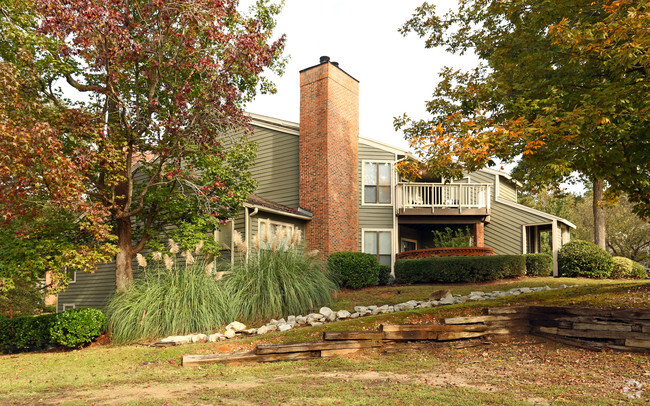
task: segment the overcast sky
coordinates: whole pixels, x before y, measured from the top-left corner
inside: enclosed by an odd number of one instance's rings
[[[401,134],[393,129],[393,117],[405,114],[418,118],[425,117],[425,101],[430,100],[441,69],[445,65],[460,68],[464,65],[473,66],[475,58],[453,56],[440,49],[425,49],[423,40],[412,34],[404,38],[397,30],[413,13],[416,7],[422,4],[423,0],[286,0],[285,6],[278,19],[277,32],[287,34],[286,53],[290,58],[284,76],[274,80],[279,91],[273,95],[258,95],[255,101],[247,107],[247,111],[295,122],[299,122],[299,71],[319,63],[319,56],[328,55],[332,61],[339,62],[341,68],[360,82],[360,135],[406,149],[408,145]],[[457,2],[454,0],[435,0],[440,10],[444,10]],[[252,1],[242,0],[241,5],[246,8]]]

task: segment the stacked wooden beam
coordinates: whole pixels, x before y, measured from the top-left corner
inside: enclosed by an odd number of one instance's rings
[[[403,343],[413,341],[446,341],[479,337],[494,334],[528,333],[530,327],[527,320],[527,308],[508,308],[503,310],[493,309],[484,316],[449,318],[444,320],[445,324],[399,325],[382,324],[380,331],[329,331],[323,333],[323,341],[312,343],[278,344],[259,344],[255,350],[244,353],[230,354],[188,355],[183,357],[183,366],[194,366],[206,363],[261,362],[307,359],[336,356],[356,352],[362,349],[387,347],[393,349]]]
[[[608,348],[630,351],[650,352],[650,309],[600,309],[573,307],[530,306],[529,311],[532,333],[574,345],[596,350]]]

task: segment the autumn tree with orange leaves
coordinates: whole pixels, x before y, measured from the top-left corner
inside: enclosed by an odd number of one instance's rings
[[[508,162],[518,162],[513,175],[533,189],[561,182],[575,172],[594,185],[593,205],[596,243],[605,247],[604,213],[602,208],[603,190],[627,194],[639,216],[650,216],[650,60],[650,2],[646,0],[595,1],[591,0],[460,0],[458,8],[440,16],[433,6],[425,2],[401,29],[404,34],[413,32],[425,39],[427,48],[442,47],[453,53],[475,52],[481,63],[470,71],[445,68],[432,100],[427,103],[429,119],[414,119],[404,116],[395,119],[395,128],[403,130],[406,138],[427,164],[429,171],[451,177],[492,164],[495,158]],[[401,169],[408,172],[408,162]]]
[[[127,289],[133,278],[132,259],[149,244],[162,249],[161,234],[172,229],[189,247],[236,213],[255,184],[248,171],[254,157],[254,146],[244,139],[233,140],[224,135],[248,125],[242,108],[259,91],[273,91],[273,86],[263,75],[264,69],[280,72],[284,63],[283,55],[284,37],[272,38],[279,6],[266,0],[259,0],[247,15],[240,12],[237,0],[82,0],[5,0],[0,5],[0,276],[6,282],[11,277],[35,278],[50,269],[64,282],[62,269],[92,270],[98,261],[116,260],[116,286],[119,292]]]

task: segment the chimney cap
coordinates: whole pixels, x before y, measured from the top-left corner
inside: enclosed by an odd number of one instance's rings
[[[328,56],[321,56],[320,59],[320,64],[322,64],[330,62],[330,57]]]

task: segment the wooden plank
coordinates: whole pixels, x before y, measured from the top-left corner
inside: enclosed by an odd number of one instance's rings
[[[451,325],[429,324],[413,325],[415,324],[402,324],[396,325],[382,324],[381,328],[383,333],[390,332],[401,332],[422,331],[437,332],[460,331],[483,331],[488,328],[485,324],[462,325]]]
[[[327,331],[323,333],[323,340],[327,341],[342,340],[381,340],[383,337],[383,333],[380,331]]]
[[[446,341],[462,339],[470,338],[474,338],[483,336],[487,334],[487,332],[442,332],[438,334],[437,341]]]
[[[625,346],[645,348],[650,349],[650,337],[648,337],[644,340],[640,339],[629,338],[625,340]]]
[[[558,342],[569,345],[594,351],[601,351],[605,348],[606,344],[604,343],[600,343],[572,338],[561,337],[551,334],[538,333],[537,336],[543,337],[552,341]]]
[[[493,321],[489,321],[485,322],[485,325],[491,328],[494,327],[530,327],[530,324],[528,320],[524,320],[520,319],[521,320],[513,320]]]
[[[531,327],[531,332],[536,333],[548,334],[553,335],[557,335],[558,331],[558,328],[556,327],[536,326]]]
[[[295,353],[259,355],[252,352],[229,354],[190,355],[183,356],[182,363],[183,366],[196,366],[208,363],[228,363],[251,362],[273,362],[278,361],[301,360],[321,357],[320,356],[320,351],[315,351]]]
[[[368,348],[381,346],[378,341],[368,340],[361,340],[357,341],[353,340],[346,340],[344,341],[333,341],[306,343],[280,344],[258,344],[255,353],[259,355],[270,354],[278,354],[304,352],[327,350],[352,349]]]
[[[611,331],[632,332],[632,325],[626,325],[615,323],[609,323],[601,322],[599,323],[573,323],[573,329],[580,330],[594,330]]]
[[[490,315],[496,315],[517,314],[523,314],[521,313],[529,314],[529,306],[511,306],[513,307],[508,307],[488,308],[486,312]]]
[[[465,317],[445,318],[444,321],[445,324],[470,324],[481,323],[491,321],[497,321],[512,320],[523,319],[528,316],[525,314],[510,314],[508,315],[495,315],[475,316]]]
[[[337,356],[346,355],[356,353],[360,351],[360,349],[340,349],[336,350],[321,350],[321,357],[323,358],[327,358]]]
[[[571,337],[589,338],[612,339],[626,339],[631,338],[642,339],[646,339],[648,336],[641,333],[628,332],[612,331],[581,330],[577,330],[565,329],[557,328],[557,334],[559,335]]]
[[[406,341],[415,340],[436,340],[441,333],[435,331],[418,330],[414,331],[388,331],[383,333],[385,340],[408,340]]]

